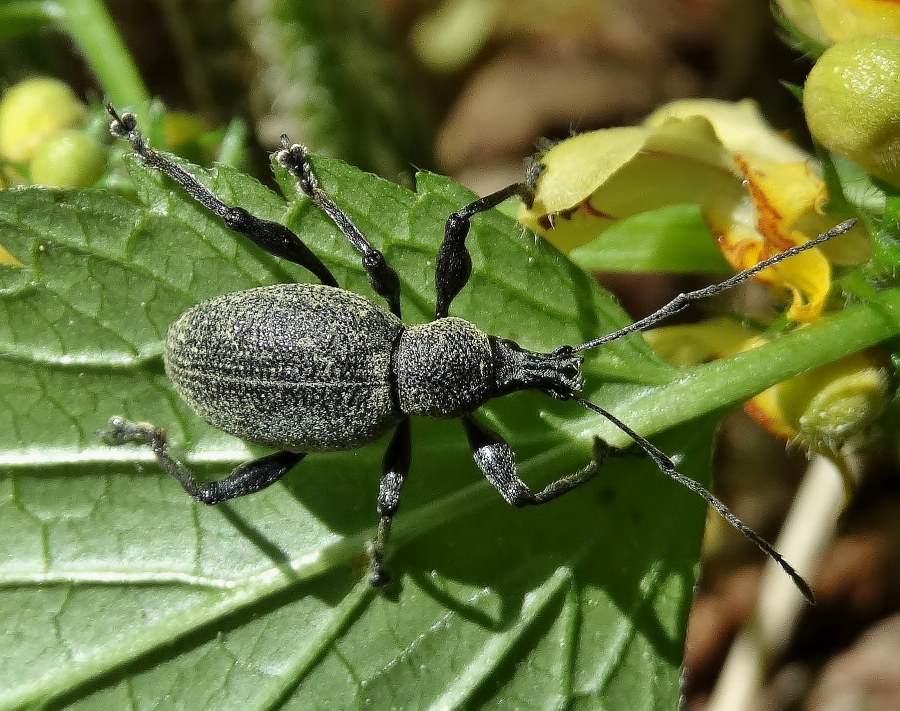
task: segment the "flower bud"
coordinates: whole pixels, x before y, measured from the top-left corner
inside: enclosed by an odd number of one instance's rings
[[[773,400],[778,403],[779,414],[796,433],[798,439],[812,448],[837,450],[851,437],[869,425],[884,409],[887,403],[888,391],[887,371],[881,355],[873,350],[854,354],[828,365],[817,368],[775,386]]]
[[[103,147],[93,138],[80,131],[74,130],[65,130],[46,138],[35,150],[31,163],[31,183],[38,185],[66,188],[87,187],[93,186],[103,174],[105,168],[107,154]]]
[[[807,79],[804,91],[804,107],[808,124],[813,137],[828,149],[857,163],[873,175],[900,187],[900,88],[900,39],[881,36],[864,36],[842,41],[827,50],[814,66]]]
[[[0,102],[0,159],[20,163],[28,161],[39,144],[48,136],[58,131],[83,125],[86,115],[86,109],[68,85],[58,80],[50,78],[34,78],[22,82],[7,91]]]

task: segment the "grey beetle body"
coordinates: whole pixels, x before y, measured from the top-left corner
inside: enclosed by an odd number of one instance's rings
[[[496,390],[492,339],[469,322],[459,318],[449,317],[429,323],[412,326],[401,336],[396,357],[399,405],[404,413],[442,418],[456,418],[472,411],[492,397]]]
[[[519,390],[535,389],[555,399],[573,401],[608,420],[634,440],[667,476],[698,494],[783,568],[809,600],[813,597],[807,584],[770,544],[746,526],[702,486],[678,473],[672,460],[607,410],[581,397],[581,353],[646,328],[684,308],[691,301],[705,298],[745,280],[763,269],[836,236],[853,226],[851,220],[811,241],[771,257],[717,285],[682,294],[657,311],[628,326],[575,347],[563,345],[548,354],[529,351],[508,340],[486,334],[467,321],[449,316],[450,303],[470,279],[472,263],[464,243],[473,217],[516,195],[530,201],[541,167],[536,162],[522,183],[514,184],[464,206],[448,217],[435,265],[435,319],[428,324],[406,325],[401,321],[400,278],[349,217],[319,186],[305,148],[282,139],[284,147],[274,157],[297,181],[300,191],[335,224],[359,255],[373,291],[387,302],[388,310],[357,294],[341,289],[328,267],[287,227],[225,204],[191,175],[145,144],[132,113],[119,116],[110,104],[111,133],[126,139],[147,167],[167,175],[229,228],[273,255],[307,268],[322,284],[281,284],[227,294],[201,303],[183,314],[168,330],[164,350],[165,369],[181,396],[207,423],[243,439],[281,450],[242,464],[221,480],[201,481],[169,452],[165,429],[114,416],[104,434],[112,444],[139,443],[149,445],[161,466],[196,500],[212,505],[262,490],[280,479],[311,452],[355,449],[394,429],[382,463],[377,508],[380,518],[376,536],[368,548],[371,584],[381,587],[390,579],[382,562],[403,484],[411,468],[411,415],[460,419],[478,468],[506,501],[518,507],[544,504],[589,481],[597,473],[605,446],[595,437],[594,458],[584,468],[561,477],[534,493],[518,475],[513,448],[472,414],[488,400]]]
[[[331,287],[311,284],[281,284],[226,294],[200,303],[182,315],[167,331],[164,354],[165,369],[180,394],[207,423],[237,437],[264,445],[305,452],[351,449],[376,439],[399,421],[391,374],[391,353],[404,327],[399,319],[358,294]]]
[[[164,350],[165,370],[181,396],[210,425],[251,442],[298,452],[316,452],[353,449],[376,439],[409,414],[453,419],[471,412],[501,391],[533,386],[533,372],[521,363],[523,352],[509,342],[490,337],[466,320],[449,317],[421,325],[405,326],[397,317],[357,293],[319,284],[280,284],[226,294],[200,303],[183,314],[168,330]]]

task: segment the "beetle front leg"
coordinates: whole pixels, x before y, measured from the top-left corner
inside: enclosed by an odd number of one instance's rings
[[[471,258],[465,244],[465,240],[469,232],[471,219],[478,214],[494,208],[510,197],[517,195],[528,205],[532,203],[536,181],[544,167],[538,161],[532,161],[526,170],[526,176],[523,182],[513,184],[476,200],[453,213],[446,220],[444,237],[438,251],[435,276],[436,294],[435,319],[446,317],[451,303],[469,280],[471,273]]]
[[[383,464],[383,472],[380,482],[378,501],[378,512],[381,517],[375,539],[368,544],[367,551],[370,558],[369,583],[375,587],[382,587],[390,583],[390,576],[383,563],[385,551],[390,535],[392,520],[399,506],[400,491],[409,471],[411,459],[411,435],[409,418],[405,418],[397,427],[384,457]]]
[[[445,234],[439,249],[436,262],[435,282],[436,288],[436,304],[435,319],[447,317],[451,302],[467,283],[471,274],[471,257],[465,245],[465,240],[469,232],[471,219],[478,214],[494,208],[511,196],[529,194],[531,189],[527,183],[516,183],[472,202],[450,215],[445,223]]]
[[[593,460],[581,469],[556,480],[537,493],[533,493],[517,474],[514,452],[504,439],[469,415],[462,418],[475,461],[482,473],[508,503],[517,507],[521,507],[546,503],[568,492],[592,479],[600,469],[609,448],[601,439],[595,438]]]
[[[282,451],[248,462],[234,469],[230,475],[219,480],[200,483],[189,470],[169,453],[165,430],[148,423],[134,423],[119,417],[113,417],[110,421],[110,430],[97,432],[112,445],[131,443],[149,445],[163,471],[176,479],[188,494],[200,502],[211,505],[259,491],[276,482],[305,457],[306,453]]]

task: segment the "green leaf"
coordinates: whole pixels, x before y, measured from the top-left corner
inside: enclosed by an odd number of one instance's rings
[[[0,5],[0,40],[7,40],[28,32],[32,32],[50,23],[53,16],[61,13],[61,9],[55,3],[38,0],[5,0]]]
[[[651,272],[673,273],[696,272],[711,272],[728,273],[730,268],[709,232],[698,205],[672,205],[635,215],[617,222],[603,232],[602,236],[572,251],[569,256],[575,264],[588,271]]]
[[[696,576],[705,505],[665,478],[638,452],[614,458],[595,481],[550,505],[522,511],[510,509],[478,474],[457,422],[415,421],[412,468],[396,527],[391,567],[399,586],[382,597],[366,585],[362,550],[375,522],[375,500],[384,441],[358,451],[309,457],[275,487],[210,509],[197,504],[159,470],[146,448],[105,446],[94,434],[114,414],[164,425],[188,462],[203,478],[218,478],[261,451],[205,426],[181,401],[161,371],[161,339],[168,324],[194,302],[235,289],[307,277],[300,269],[272,258],[229,232],[167,181],[130,160],[141,205],[98,191],[63,192],[31,188],[0,191],[0,244],[25,266],[0,266],[0,650],[0,709],[41,704],[76,708],[163,707],[245,709],[338,707],[557,707],[671,709],[677,704],[686,617]],[[715,417],[706,416],[844,347],[827,326],[784,337],[731,365],[725,360],[691,372],[676,372],[655,358],[639,336],[622,339],[588,355],[586,394],[647,435],[681,425],[656,440],[686,474],[706,484]],[[627,321],[617,304],[563,256],[496,211],[477,218],[469,239],[475,274],[451,309],[488,331],[543,351],[612,330]],[[416,194],[334,161],[317,159],[320,181],[404,277],[404,317],[425,322],[433,310],[433,267],[445,217],[472,197],[447,179],[423,173]],[[481,413],[515,447],[522,476],[535,488],[585,463],[595,433],[622,447],[628,438],[574,405],[523,392],[494,402]],[[200,175],[223,199],[290,225],[324,258],[344,287],[372,296],[356,255],[323,216],[300,197],[287,202],[230,168]],[[898,330],[890,318],[872,316],[857,329],[837,324],[853,346]],[[295,188],[279,173],[288,195]]]

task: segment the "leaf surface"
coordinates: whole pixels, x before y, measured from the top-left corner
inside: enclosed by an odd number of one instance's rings
[[[657,474],[654,465],[634,450],[613,458],[594,482],[548,506],[514,511],[478,475],[458,422],[414,421],[412,473],[404,491],[390,564],[399,583],[384,596],[370,590],[364,579],[364,543],[372,531],[383,441],[358,451],[309,457],[275,487],[210,509],[195,503],[158,468],[146,448],[107,446],[93,435],[114,414],[166,426],[185,459],[203,478],[218,478],[262,451],[205,426],[178,397],[161,369],[161,340],[168,324],[201,299],[251,286],[307,278],[301,269],[278,261],[230,233],[171,184],[130,161],[141,206],[109,193],[21,189],[0,191],[0,244],[24,266],[0,267],[0,709],[47,703],[54,707],[262,709],[328,707],[415,708],[674,708],[677,703],[684,631],[696,572],[705,509],[701,501]],[[535,351],[586,340],[628,322],[615,301],[555,250],[496,211],[476,218],[470,240],[474,274],[450,311]],[[749,368],[719,399],[704,391],[670,402],[668,393],[689,390],[689,378],[659,361],[639,337],[628,337],[588,355],[586,395],[648,434],[686,423],[656,439],[685,474],[707,484],[714,419],[700,417],[765,384],[766,374]],[[320,180],[404,278],[403,312],[407,322],[427,321],[434,307],[433,268],[445,217],[472,197],[447,179],[422,173],[416,194],[329,159],[315,161]],[[520,474],[535,489],[585,463],[595,433],[622,447],[628,439],[575,406],[525,392],[496,401],[479,413],[517,449]],[[372,296],[357,257],[341,235],[278,172],[288,203],[237,171],[198,172],[223,199],[290,225],[326,261],[344,287]]]

